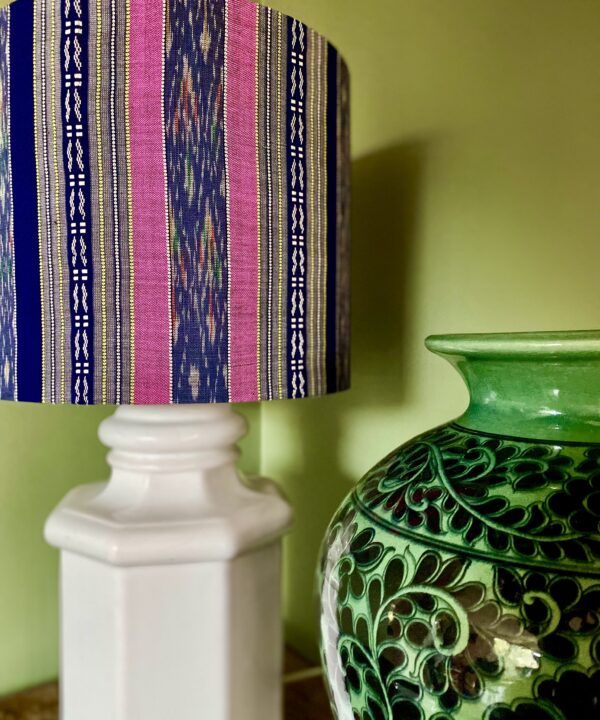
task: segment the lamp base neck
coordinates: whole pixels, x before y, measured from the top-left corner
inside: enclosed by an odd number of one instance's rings
[[[227,405],[197,407],[122,407],[100,425],[100,439],[110,448],[108,460],[112,470],[109,483],[84,485],[72,491],[47,521],[46,540],[55,547],[114,565],[145,565],[231,559],[281,536],[291,522],[291,510],[273,483],[262,479],[244,482],[234,466],[240,452],[234,444],[246,433],[246,422]]]

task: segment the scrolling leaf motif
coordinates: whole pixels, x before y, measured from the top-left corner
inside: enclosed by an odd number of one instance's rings
[[[518,608],[527,631],[538,638],[539,649],[544,655],[562,663],[576,660],[578,655],[580,639],[586,637],[594,637],[600,629],[600,585],[595,585],[582,589],[580,584],[574,577],[557,574],[553,575],[532,571],[522,577],[516,570],[502,566],[495,566],[495,591],[498,598],[505,606]]]
[[[482,695],[487,678],[497,677],[503,670],[502,660],[495,650],[498,641],[520,646],[526,652],[535,652],[536,642],[516,615],[504,612],[498,603],[487,599],[483,583],[464,581],[471,560],[452,556],[444,560],[436,551],[427,551],[417,559],[408,547],[400,554],[376,541],[373,530],[366,529],[357,533],[336,567],[338,594],[338,651],[346,687],[356,717],[360,720],[422,720],[422,702],[424,692],[436,699],[441,711],[435,716],[437,720],[444,720],[465,701],[478,701]]]
[[[446,539],[458,536],[460,545],[478,549],[487,554],[508,554],[523,560],[538,558],[550,563],[569,561],[578,565],[595,563],[600,557],[600,447],[575,447],[483,436],[450,425],[422,436],[393,452],[362,481],[357,490],[356,499],[371,515],[376,514],[390,530],[398,527]]]

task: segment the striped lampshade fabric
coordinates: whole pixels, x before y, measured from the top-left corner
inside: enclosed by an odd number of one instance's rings
[[[342,57],[324,38],[297,21],[246,0],[17,0],[0,11],[0,398],[24,401],[84,404],[149,404],[239,402],[314,396],[345,389],[349,383],[349,81]]]

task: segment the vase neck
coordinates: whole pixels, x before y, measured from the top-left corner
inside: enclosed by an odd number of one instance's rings
[[[518,436],[542,440],[600,443],[600,333],[554,333],[547,335],[519,335],[493,336],[470,336],[431,339],[428,343],[429,348],[446,358],[460,373],[466,382],[470,395],[469,407],[457,422],[465,427],[497,434]]]

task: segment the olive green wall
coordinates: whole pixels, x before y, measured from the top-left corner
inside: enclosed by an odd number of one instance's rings
[[[45,519],[52,509],[70,488],[82,481],[103,478],[107,473],[99,443],[95,443],[98,422],[109,413],[106,409],[87,408],[83,409],[7,403],[0,403],[0,445],[2,457],[0,484],[0,694],[53,677],[57,669],[58,555],[44,543],[42,532]]]
[[[425,335],[438,332],[586,328],[600,325],[600,2],[590,0],[273,0],[277,8],[296,15],[331,37],[350,62],[353,87],[354,212],[353,217],[354,374],[352,391],[339,398],[273,405],[262,409],[262,470],[282,480],[298,511],[296,526],[286,545],[286,613],[289,637],[304,651],[314,651],[315,614],[311,588],[320,538],[337,504],[362,474],[389,450],[418,432],[460,413],[467,396],[454,372],[422,348]]]
[[[466,394],[451,370],[423,350],[422,339],[431,332],[600,327],[600,4],[595,0],[272,0],[278,8],[297,15],[333,38],[350,62],[353,80],[354,141],[354,390],[336,398],[265,406],[249,409],[253,428],[245,447],[247,468],[258,468],[282,481],[296,508],[296,526],[286,545],[286,616],[290,640],[309,653],[315,649],[315,614],[311,588],[319,541],[337,504],[365,470],[402,440],[461,411]],[[42,543],[44,518],[67,489],[82,481],[106,477],[102,448],[94,439],[102,409],[44,408],[0,405],[0,442],[3,476],[0,480],[0,694],[57,674],[57,555]]]

